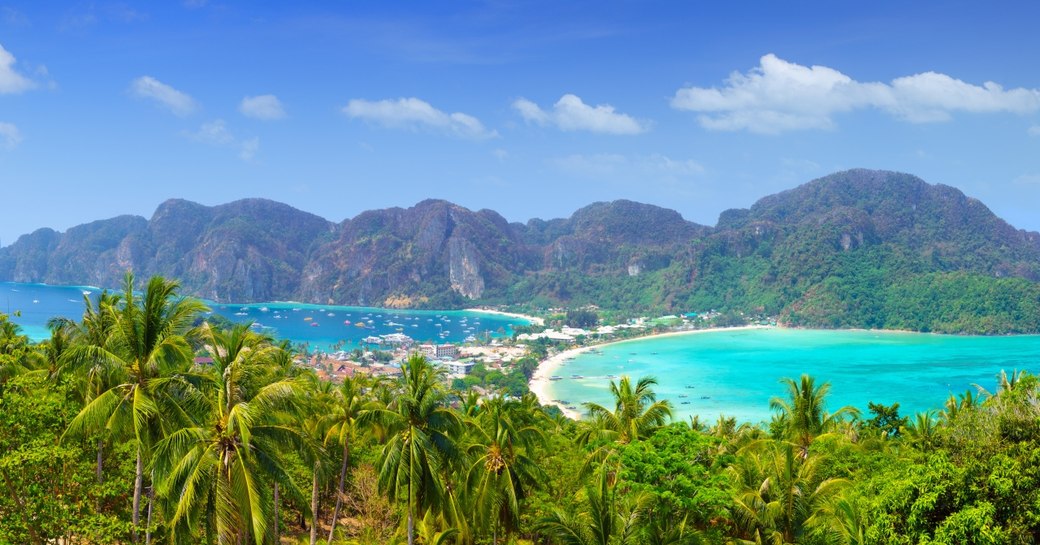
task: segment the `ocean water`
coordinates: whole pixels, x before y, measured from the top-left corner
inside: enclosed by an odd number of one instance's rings
[[[243,305],[207,303],[212,311],[240,323],[253,323],[255,329],[267,332],[276,338],[307,344],[311,350],[351,349],[360,345],[365,337],[396,333],[403,333],[418,341],[459,343],[471,336],[479,339],[512,335],[512,325],[528,324],[521,319],[486,313],[463,311],[431,311],[403,310],[292,303],[263,303]],[[0,312],[7,313],[33,341],[50,337],[46,322],[53,317],[81,318],[84,309],[83,296],[95,297],[102,291],[98,288],[0,282]]]
[[[565,400],[581,409],[580,402],[593,401],[612,408],[608,375],[639,377],[653,375],[659,382],[655,389],[658,399],[669,399],[673,405],[676,420],[696,415],[712,423],[721,415],[732,416],[743,422],[767,422],[770,418],[769,402],[772,397],[786,395],[780,380],[786,376],[797,380],[803,372],[831,385],[826,408],[831,412],[847,404],[859,408],[866,416],[868,401],[887,404],[899,402],[902,416],[940,407],[951,393],[960,394],[977,384],[994,392],[1000,370],[1040,373],[1040,336],[983,337],[864,331],[772,329],[721,331],[629,341],[601,347],[597,353],[583,353],[566,362],[555,374],[565,378],[550,383],[548,392],[553,399]]]

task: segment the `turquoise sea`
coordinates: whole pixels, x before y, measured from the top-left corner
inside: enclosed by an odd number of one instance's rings
[[[512,335],[512,325],[527,324],[524,320],[493,314],[465,311],[432,311],[402,310],[277,302],[242,305],[207,303],[214,312],[237,322],[252,322],[256,329],[267,331],[276,338],[308,344],[310,349],[327,350],[340,347],[349,350],[359,345],[365,337],[396,333],[403,333],[418,341],[448,342],[459,343],[471,336],[478,338]],[[0,312],[7,313],[33,341],[50,337],[46,322],[53,317],[81,318],[84,309],[83,298],[85,294],[94,298],[101,292],[100,288],[0,282]]]
[[[686,419],[695,414],[712,424],[720,414],[737,417],[739,421],[755,423],[770,420],[769,399],[786,394],[779,381],[785,377],[798,378],[803,372],[831,385],[827,406],[829,412],[848,404],[867,414],[867,401],[889,404],[899,402],[902,415],[941,407],[951,393],[960,394],[977,384],[993,392],[999,371],[1025,370],[1040,374],[1040,336],[981,337],[866,331],[769,329],[721,331],[629,341],[600,347],[596,353],[581,353],[553,373],[564,378],[550,383],[549,395],[579,407],[582,401],[594,401],[610,408],[609,375],[655,376],[660,383],[655,389],[659,399],[669,399],[674,405],[676,419]]]

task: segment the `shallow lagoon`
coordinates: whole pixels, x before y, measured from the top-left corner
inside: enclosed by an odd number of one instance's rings
[[[312,349],[328,350],[337,346],[349,350],[359,345],[365,337],[396,333],[402,333],[419,341],[459,343],[471,336],[481,338],[488,336],[511,335],[511,326],[528,323],[520,319],[493,314],[465,311],[431,311],[403,310],[292,303],[263,303],[243,305],[208,303],[213,312],[237,322],[253,322],[255,328],[268,332],[276,338],[307,344]],[[49,319],[60,316],[78,320],[82,317],[84,293],[94,298],[101,292],[100,288],[0,282],[0,311],[8,314],[30,338],[37,341],[50,337],[46,324]]]
[[[660,381],[655,389],[659,399],[669,399],[674,405],[677,420],[694,415],[713,423],[721,413],[751,423],[770,420],[769,399],[785,394],[779,379],[809,373],[820,383],[827,381],[832,383],[827,405],[830,412],[844,405],[857,406],[865,415],[868,401],[890,404],[899,401],[902,415],[940,407],[951,393],[960,394],[977,384],[992,392],[999,371],[1026,370],[1040,374],[1040,336],[976,337],[893,332],[800,330],[772,328],[713,332],[642,339],[612,344],[576,356],[553,373],[565,378],[552,382],[547,390],[551,398],[565,400],[580,407],[582,401],[593,401],[610,407],[609,375],[654,376]]]

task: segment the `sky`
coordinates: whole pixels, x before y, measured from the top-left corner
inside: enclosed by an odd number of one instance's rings
[[[653,1],[233,2],[198,0],[159,2],[0,2],[0,246],[44,226],[59,229],[126,213],[149,217],[163,200],[180,197],[211,206],[253,196],[273,199],[337,222],[369,209],[412,205],[426,198],[446,199],[471,209],[493,208],[511,221],[563,217],[592,202],[627,199],[673,208],[689,220],[713,226],[722,210],[748,207],[759,198],[844,169],[860,167],[910,172],[931,183],[946,183],[979,200],[1019,229],[1040,230],[1040,2],[657,2]]]

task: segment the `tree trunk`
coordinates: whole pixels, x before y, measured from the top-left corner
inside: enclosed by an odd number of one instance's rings
[[[103,440],[98,438],[97,443],[97,451],[96,474],[98,483],[102,485],[103,479]]]
[[[136,545],[139,541],[140,502],[143,484],[143,461],[140,444],[138,446],[137,451],[135,484],[134,488],[132,521],[133,529],[133,541]]]
[[[311,503],[312,515],[310,537],[310,545],[316,545],[317,539],[318,517],[318,507],[319,477],[318,472],[319,468],[319,464],[315,463],[314,467],[312,493]]]
[[[414,526],[412,500],[411,463],[411,458],[409,455],[409,478],[408,489],[407,508],[408,512],[407,519],[407,541],[408,545],[414,545]]]
[[[18,508],[18,511],[26,515],[26,526],[31,539],[35,543],[42,543],[44,542],[36,528],[33,517],[29,517],[24,501],[19,494],[17,489],[12,482],[9,475],[6,470],[0,468],[0,476],[1,474],[9,494],[15,504]]]
[[[342,504],[342,499],[345,492],[345,478],[347,473],[349,460],[349,440],[344,443],[343,459],[337,493],[336,501],[332,519],[330,525],[330,530],[328,538],[328,545],[332,544],[333,537],[335,528]]]
[[[274,541],[276,545],[280,544],[280,529],[279,506],[280,499],[279,492],[279,486],[277,482],[274,485]]]
[[[154,500],[154,469],[150,476],[150,485],[148,491],[148,501],[146,525],[146,534],[145,541],[146,545],[151,545],[152,529],[152,516]]]

